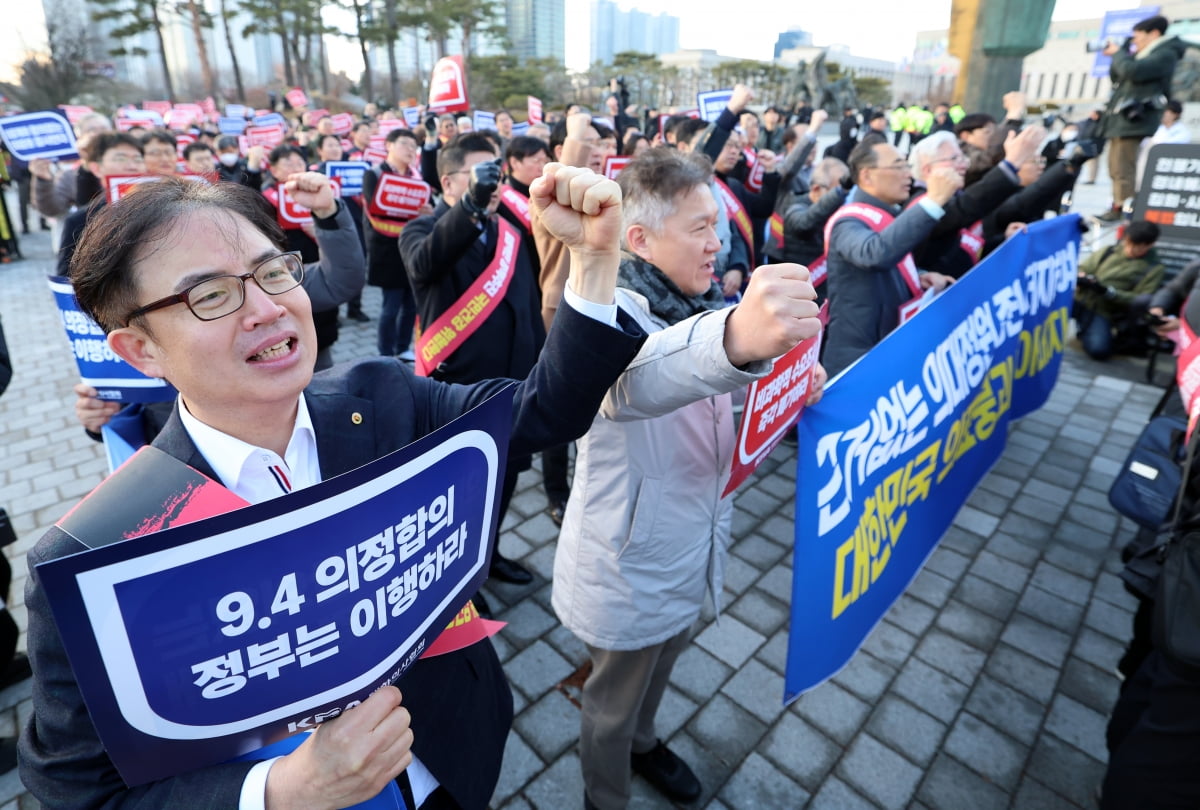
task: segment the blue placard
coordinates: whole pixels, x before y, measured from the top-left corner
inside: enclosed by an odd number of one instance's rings
[[[732,96],[732,89],[717,90],[697,93],[697,105],[700,112],[700,119],[710,122],[716,121],[727,106]]]
[[[161,127],[165,126],[163,116],[158,112],[154,110],[130,109],[121,113],[121,116],[129,120],[136,121],[144,121],[148,122],[155,127]]]
[[[326,174],[332,178],[338,178],[340,183],[340,190],[343,197],[362,195],[363,179],[363,174],[371,168],[370,163],[363,161],[327,161],[324,165]]]
[[[40,564],[37,569],[94,725],[125,783],[136,785],[222,762],[332,719],[382,686],[395,683],[456,616],[486,577],[506,459],[514,388],[509,388],[437,431],[400,450],[317,485],[206,519]],[[63,520],[68,533],[93,527],[98,518],[79,514],[109,515],[135,491],[141,499],[179,511],[167,467],[155,472],[154,451],[147,448],[148,468],[136,468],[138,457],[120,471],[108,493],[102,486]]]
[[[1066,339],[1078,265],[1078,215],[1067,215],[1029,225],[1028,233],[1017,235],[829,384],[821,402],[807,409],[799,423],[793,590],[785,691],[787,702],[832,676],[848,662],[873,628],[918,573],[961,506],[1004,449],[1009,421],[1041,407],[1055,384]]]
[[[238,117],[220,117],[218,120],[218,129],[221,135],[242,135],[246,127],[246,123],[245,119]]]
[[[512,137],[527,136],[530,124],[528,122],[521,122],[517,123],[514,123],[512,129]]]
[[[252,109],[242,104],[227,104],[224,109],[226,117],[245,119],[252,117]]]
[[[0,118],[0,134],[11,155],[20,160],[74,158],[78,156],[75,146],[74,132],[66,116],[58,111],[41,111]]]
[[[273,112],[254,116],[252,123],[255,126],[270,126],[276,124],[283,126],[286,132],[287,123],[284,117],[279,113]]]
[[[478,110],[474,112],[472,124],[475,131],[484,130],[495,130],[495,113],[486,111]]]
[[[419,107],[402,107],[403,116],[407,126],[411,129],[415,129],[421,125],[421,111]]]
[[[1106,12],[1101,23],[1100,38],[1101,42],[1112,40],[1122,43],[1130,36],[1134,25],[1138,22],[1158,14],[1159,6],[1144,6],[1139,8],[1111,11]],[[1108,78],[1112,57],[1100,52],[1096,52],[1090,74],[1094,78]]]
[[[83,382],[97,389],[99,398],[107,401],[130,402],[153,402],[173,399],[178,392],[165,380],[146,377],[114,353],[109,346],[103,331],[78,305],[69,279],[59,276],[50,276],[48,281],[55,300]]]

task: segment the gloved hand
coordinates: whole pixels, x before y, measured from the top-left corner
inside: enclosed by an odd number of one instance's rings
[[[500,160],[477,163],[471,168],[467,194],[463,198],[464,207],[471,213],[478,216],[484,214],[489,203],[500,182],[501,176],[501,167]]]
[[[436,137],[437,131],[437,116],[431,112],[425,117],[424,126],[428,137],[432,138]]]
[[[1090,290],[1096,293],[1108,296],[1107,293],[1111,288],[1098,281],[1094,275],[1080,275],[1077,280],[1077,289],[1086,290]]]
[[[853,174],[849,172],[843,176],[840,182],[841,188],[847,191],[847,192],[853,188],[855,184]]]

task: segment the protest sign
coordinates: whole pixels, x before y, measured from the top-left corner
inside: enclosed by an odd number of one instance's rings
[[[286,230],[302,229],[305,225],[311,225],[312,221],[311,210],[295,201],[289,193],[285,185],[279,185],[278,190],[278,222]]]
[[[327,161],[324,165],[326,174],[337,181],[342,195],[352,197],[362,194],[362,180],[364,172],[370,170],[370,164],[365,161]]]
[[[603,167],[603,172],[604,176],[610,179],[617,179],[620,173],[633,158],[629,156],[621,156],[609,155],[605,160]]]
[[[542,123],[543,119],[543,105],[541,100],[534,96],[527,96],[527,123],[532,124]]]
[[[380,119],[377,123],[378,125],[376,134],[372,135],[372,144],[377,143],[385,148],[386,137],[390,132],[394,130],[407,128],[406,121],[395,119]],[[375,141],[376,137],[380,139],[378,142]]]
[[[287,124],[286,120],[281,114],[273,112],[255,114],[252,120],[252,124],[257,127],[278,126],[282,129],[286,128]]]
[[[65,115],[58,111],[44,111],[0,117],[0,135],[11,154],[19,160],[74,158],[78,156],[75,146],[74,132]]]
[[[329,109],[322,108],[305,112],[302,118],[305,126],[315,127],[317,123],[323,118],[330,116]]]
[[[512,125],[512,137],[527,136],[530,125],[528,122],[519,122]]]
[[[429,202],[431,194],[430,186],[424,181],[387,172],[381,174],[378,181],[375,194],[369,205],[373,213],[395,219],[409,219],[418,216],[421,207]]]
[[[93,109],[89,106],[83,105],[60,105],[59,107],[64,113],[71,124],[74,125],[86,115],[93,113]]]
[[[148,111],[152,111],[158,114],[163,119],[171,109],[172,105],[170,101],[143,101],[142,105],[142,109]]]
[[[249,507],[223,487],[155,448],[144,449],[58,523],[89,551],[40,564],[37,569],[69,656],[93,722],[108,753],[126,783],[136,785],[218,763],[331,720],[379,688],[395,682],[434,643],[486,576],[506,458],[512,403],[511,388],[443,428],[394,453],[319,484]]]
[[[1200,245],[1200,144],[1158,144],[1151,147],[1145,159],[1145,171],[1134,202],[1134,221],[1143,220],[1158,224],[1161,234],[1154,248],[1159,260],[1165,265],[1169,277],[1194,260]]]
[[[246,119],[239,117],[220,117],[218,120],[218,130],[221,135],[241,135],[244,131],[246,127]]]
[[[442,57],[435,65],[430,78],[428,109],[434,112],[461,112],[470,109],[461,55]]]
[[[1037,223],[1011,239],[906,324],[898,328],[828,385],[823,400],[807,410],[799,423],[794,572],[785,702],[818,685],[842,668],[919,571],[964,502],[1004,449],[1010,421],[1041,407],[1054,386],[1063,354],[1078,265],[1078,215],[1066,215]]]
[[[352,131],[354,124],[354,117],[349,113],[339,113],[331,117],[335,135],[347,135]]]
[[[146,377],[114,353],[109,346],[103,331],[79,306],[69,279],[59,276],[50,276],[48,281],[67,335],[71,350],[78,366],[82,382],[96,389],[98,398],[105,401],[130,402],[152,402],[173,399],[177,391],[164,380]]]
[[[250,146],[261,145],[268,150],[282,143],[284,139],[284,130],[280,125],[275,124],[268,126],[251,126],[246,129],[245,134]]]
[[[241,104],[225,104],[225,117],[246,119],[253,116],[253,110],[245,105]]]
[[[285,98],[292,108],[297,108],[309,105],[309,100],[303,89],[297,87],[290,90],[285,94]]]
[[[819,357],[822,333],[800,343],[780,358],[776,359],[771,373],[749,386],[740,423],[730,477],[721,496],[726,497],[746,480],[769,454],[800,417],[811,390],[811,380]],[[820,310],[820,319],[823,325],[827,322],[828,304]]]
[[[486,129],[495,130],[495,113],[486,111],[477,110],[474,113],[472,121],[473,129],[477,131]]]
[[[720,116],[721,112],[726,108],[733,94],[732,89],[697,92],[697,100],[699,111],[699,117],[704,120],[710,122],[716,121]]]
[[[408,128],[415,129],[421,125],[421,111],[419,107],[409,106],[404,106],[402,110],[404,121]]]

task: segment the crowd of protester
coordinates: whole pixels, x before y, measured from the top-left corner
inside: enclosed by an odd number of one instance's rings
[[[410,389],[432,400],[428,385],[458,384],[430,414],[406,414],[388,446],[404,444],[485,396],[499,379],[515,379],[541,399],[516,398],[514,439],[498,508],[502,520],[519,473],[541,452],[548,514],[561,529],[551,598],[559,620],[587,646],[593,669],[583,688],[580,755],[587,807],[625,808],[634,771],[675,802],[700,796],[700,778],[656,736],[654,720],[673,666],[687,645],[706,596],[718,597],[732,511],[719,486],[733,451],[732,393],[767,372],[771,359],[818,330],[817,304],[829,301],[829,321],[814,402],[826,375],[844,371],[905,320],[926,291],[945,289],[1028,224],[1064,211],[1072,190],[1109,142],[1118,212],[1138,181],[1129,164],[1144,138],[1180,142],[1177,103],[1141,113],[1156,126],[1113,130],[1112,110],[1048,130],[1029,118],[1023,93],[1005,94],[1003,120],[946,103],[842,111],[834,143],[817,148],[828,114],[781,98],[766,106],[741,84],[714,122],[679,113],[637,116],[612,95],[597,115],[577,105],[516,130],[511,113],[497,110],[494,129],[472,130],[470,118],[421,112],[415,127],[394,110],[367,109],[339,134],[330,116],[286,119],[277,144],[253,146],[198,121],[183,129],[123,127],[96,113],[76,121],[79,162],[12,161],[21,232],[59,222],[58,272],[73,278],[80,302],[108,334],[114,351],[150,376],[167,376],[183,402],[136,406],[145,442],[212,451],[196,421],[262,448],[303,487],[345,465],[322,454],[319,469],[295,469],[291,422],[258,436],[241,435],[221,415],[255,409],[254,396],[212,383],[222,361],[181,360],[200,295],[229,275],[178,290],[149,271],[138,241],[155,237],[165,277],[186,264],[185,246],[211,243],[218,210],[230,212],[241,237],[212,248],[242,276],[238,317],[291,322],[297,336],[261,351],[295,356],[298,369],[280,390],[284,400],[371,375],[362,397],[382,399]],[[150,786],[125,789],[94,734],[36,578],[30,577],[30,646],[35,677],[34,713],[22,741],[22,778],[47,808],[146,801],[157,807],[196,790],[219,801],[282,796],[329,774],[318,758],[371,764],[329,795],[365,798],[396,775],[411,807],[485,807],[495,784],[513,705],[490,642],[416,666],[399,687],[360,709],[405,741],[401,751],[356,751],[351,727],[342,752],[315,743],[264,767],[210,768]],[[1132,222],[1117,244],[1082,261],[1074,314],[1083,348],[1095,358],[1143,347],[1125,334],[1147,311],[1166,335],[1187,292],[1150,299],[1163,282],[1152,223]],[[511,269],[498,301],[462,341],[444,347],[427,336],[499,262]],[[378,359],[329,369],[343,303],[348,318],[376,321]],[[75,414],[94,439],[120,408],[81,384]],[[244,258],[261,245],[274,246],[294,282],[270,290]],[[425,203],[403,214],[382,200],[396,178],[428,186]],[[367,161],[359,194],[341,194],[328,172],[339,161]],[[492,545],[490,577],[527,585],[534,575]],[[231,483],[211,459],[216,475],[252,502],[277,495],[251,480]],[[20,256],[15,231],[5,211],[0,226],[0,259]],[[113,180],[132,176],[160,177],[112,203]],[[383,291],[378,313],[361,309],[364,283]],[[66,552],[53,532],[37,548],[43,560]],[[446,683],[456,684],[470,715],[446,706]],[[473,735],[445,727],[465,715],[480,727]],[[1141,29],[1152,43],[1166,31],[1155,17]],[[251,388],[262,381],[236,367],[229,374]],[[571,441],[578,437],[573,489],[568,479]],[[98,243],[124,238],[133,243],[105,251]],[[1118,53],[1113,71],[1130,69]]]

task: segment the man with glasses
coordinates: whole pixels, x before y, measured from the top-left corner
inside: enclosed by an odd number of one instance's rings
[[[918,271],[911,253],[945,214],[944,206],[962,186],[962,176],[951,166],[939,165],[929,174],[926,196],[905,211],[900,207],[909,197],[912,170],[891,144],[858,145],[851,154],[848,169],[856,187],[852,191],[852,201],[835,212],[826,225],[829,315],[823,364],[833,377],[868,351],[901,323],[903,311],[928,288],[942,289],[953,280],[936,273]]]
[[[362,250],[350,215],[344,202],[335,198],[329,178],[316,172],[303,172],[284,182],[288,192],[297,203],[312,210],[314,218],[314,231],[320,251],[320,262],[307,265],[301,277],[304,289],[314,310],[333,309],[360,294],[364,283],[364,262]],[[96,389],[80,382],[74,389],[76,394],[75,413],[77,419],[93,439],[101,440],[101,427],[109,422],[121,408],[121,403],[99,400]],[[140,418],[144,440],[148,443],[156,437],[170,415],[172,402],[131,406],[141,410]]]
[[[106,178],[127,175],[141,175],[146,173],[142,143],[135,137],[125,133],[105,132],[94,136],[89,145],[89,158],[85,167],[99,180],[101,189],[100,202],[96,205],[82,204],[64,220],[56,273],[61,276],[66,276],[77,242],[95,211],[105,203],[107,193]]]
[[[927,237],[912,250],[917,267],[959,279],[979,261],[984,243],[982,219],[1021,188],[1019,173],[1022,166],[1037,154],[1046,133],[1043,127],[1034,125],[1006,138],[1004,145],[1004,160],[944,203],[944,213]],[[905,207],[913,206],[925,195],[930,176],[940,168],[951,167],[964,181],[970,163],[953,132],[939,131],[924,138],[913,147],[909,157],[913,179],[912,193]]]
[[[316,344],[309,305],[273,214],[252,191],[228,182],[214,185],[167,180],[140,189],[101,213],[82,237],[72,276],[80,303],[106,331],[111,348],[146,375],[166,378],[180,391],[179,403],[154,446],[253,502],[284,496],[270,468],[284,468],[293,491],[360,466],[415,441],[512,384],[508,379],[454,387],[416,376],[395,358],[372,358],[313,377]],[[486,640],[416,663],[400,680],[313,734],[292,753],[275,761],[223,763],[130,789],[122,782],[98,737],[76,679],[62,644],[35,565],[81,550],[74,538],[54,527],[30,553],[29,650],[35,674],[33,714],[20,740],[21,780],[48,810],[88,807],[207,808],[344,808],[371,798],[398,775],[410,807],[484,809],[495,787],[512,715],[512,696],[493,646]],[[586,430],[605,392],[635,354],[644,334],[613,306],[619,252],[620,194],[614,183],[581,170],[550,167],[532,192],[531,204],[575,254],[567,298],[540,362],[515,392],[510,453],[517,456],[579,436]]]

